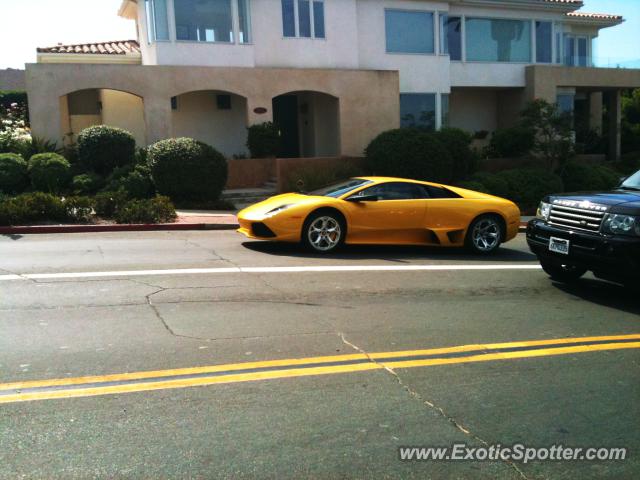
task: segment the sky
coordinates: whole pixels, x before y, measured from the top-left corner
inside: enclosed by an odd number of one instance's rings
[[[60,42],[65,43],[85,43],[98,41],[136,39],[134,22],[118,18],[117,12],[122,0],[0,0],[0,68],[24,68],[24,64],[36,61],[36,48],[53,46]],[[599,66],[614,66],[618,64],[640,67],[640,0],[585,0],[584,11],[623,14],[627,20],[623,25],[601,31],[601,37],[596,41],[594,53]]]

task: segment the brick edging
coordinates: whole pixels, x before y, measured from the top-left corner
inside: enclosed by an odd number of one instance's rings
[[[34,226],[18,226],[0,227],[0,235],[27,234],[46,234],[69,233],[118,232],[170,231],[209,230],[234,230],[240,227],[238,224],[219,224],[197,223],[176,223],[174,224],[125,224],[103,225],[56,225]]]

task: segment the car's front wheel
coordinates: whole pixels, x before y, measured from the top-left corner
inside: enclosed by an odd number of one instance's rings
[[[501,221],[495,215],[484,215],[475,219],[471,224],[468,230],[465,245],[469,251],[479,254],[489,254],[495,252],[500,246],[504,238],[504,229]]]
[[[554,280],[565,283],[569,283],[577,281],[580,278],[587,272],[587,269],[573,264],[562,264],[542,259],[540,261],[543,270]]]
[[[313,251],[320,253],[326,253],[333,252],[343,244],[346,234],[346,225],[341,216],[332,212],[320,212],[310,216],[304,224],[302,235],[302,240],[306,247]]]

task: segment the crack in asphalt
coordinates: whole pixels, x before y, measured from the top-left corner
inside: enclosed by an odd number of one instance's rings
[[[446,413],[444,409],[433,402],[425,398],[419,393],[406,384],[397,372],[381,363],[375,359],[366,351],[358,346],[347,340],[344,333],[340,332],[336,332],[343,343],[358,352],[366,356],[369,361],[379,366],[395,378],[397,382],[410,396],[436,412],[440,416],[448,421],[452,426],[465,435],[472,438],[486,447],[490,447],[490,443],[463,426],[460,422],[450,415]],[[516,471],[522,479],[527,480],[528,478],[520,468],[513,462],[509,460],[499,459],[504,463]]]

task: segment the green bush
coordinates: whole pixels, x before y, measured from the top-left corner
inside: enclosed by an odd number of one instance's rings
[[[68,186],[71,179],[71,167],[68,161],[63,157],[55,153],[44,153],[35,155],[28,161],[28,173],[34,188],[39,191],[54,193],[58,193]]]
[[[129,164],[134,163],[136,155],[136,146],[134,137],[127,131],[118,128],[102,125],[89,127],[78,134],[77,141],[78,156],[81,163],[85,165],[87,169],[92,170],[101,174],[109,174],[114,168]]]
[[[312,191],[333,183],[353,177],[359,176],[363,174],[362,169],[351,163],[346,163],[328,168],[320,168],[312,166],[305,166],[297,169],[289,173],[286,178],[284,184],[285,191]]]
[[[557,175],[550,173],[543,169],[533,168],[524,168],[507,170],[494,174],[484,172],[475,174],[471,180],[484,186],[487,193],[514,201],[522,210],[529,211],[537,206],[542,197],[548,194],[562,192],[563,188],[562,179]]]
[[[117,168],[109,178],[107,189],[111,191],[124,190],[127,194],[128,198],[133,199],[139,199],[150,198],[155,195],[155,186],[151,174],[150,168],[144,164],[140,164],[122,167]]]
[[[99,192],[95,197],[95,210],[97,215],[103,218],[112,218],[115,216],[128,200],[126,192],[122,191],[109,191]]]
[[[475,181],[464,181],[456,183],[458,184],[456,185],[461,188],[478,192],[485,193],[490,193],[489,189],[482,184],[482,183]]]
[[[0,225],[19,225],[42,221],[54,221],[63,222],[67,220],[67,212],[65,206],[60,198],[50,194],[41,192],[34,192],[16,196],[12,198],[5,198],[0,204]]]
[[[455,128],[443,128],[433,134],[445,147],[448,151],[453,162],[453,167],[452,180],[457,181],[464,179],[477,168],[477,160],[475,152],[470,148],[473,140],[473,136],[463,130]]]
[[[8,108],[14,103],[25,105],[27,105],[28,101],[27,94],[25,91],[11,90],[0,90],[0,107]]]
[[[0,192],[11,194],[22,192],[28,184],[27,167],[27,163],[20,155],[9,153],[0,154]]]
[[[490,143],[490,148],[491,156],[502,158],[516,158],[521,157],[529,153],[534,146],[535,138],[533,129],[517,126],[514,127],[496,130],[493,134]]]
[[[173,222],[177,216],[174,205],[168,197],[158,196],[152,199],[136,200],[132,200],[128,202],[117,212],[115,217],[117,222],[121,224],[137,224],[166,223]]]
[[[227,163],[223,155],[210,146],[189,138],[179,138],[160,141],[149,148],[148,159],[152,177],[159,193],[168,196],[174,200],[197,201],[212,201],[218,199],[226,183],[228,174]]]
[[[366,164],[367,169],[377,175],[392,176],[446,183],[451,181],[453,177],[453,162],[448,150],[434,134],[416,129],[407,129],[389,130],[381,134],[372,141],[365,150]]]
[[[76,223],[89,223],[92,217],[95,205],[95,200],[89,197],[83,196],[78,196],[74,197],[69,197],[65,198],[63,204],[64,204],[66,216],[69,221]]]
[[[281,139],[279,130],[275,124],[271,122],[267,122],[259,124],[253,125],[247,128],[248,132],[246,145],[250,152],[252,158],[264,158],[276,156],[280,149]]]
[[[621,176],[618,172],[604,165],[589,165],[570,160],[565,166],[562,172],[562,177],[566,191],[572,192],[579,191],[605,191],[613,188],[619,184]]]
[[[511,194],[509,183],[505,179],[498,175],[486,172],[479,172],[470,177],[470,181],[484,185],[484,191],[493,195],[505,198],[509,197]]]
[[[104,178],[94,173],[85,173],[73,177],[71,184],[71,188],[74,194],[79,195],[90,195],[94,194],[102,188],[104,184]]]

